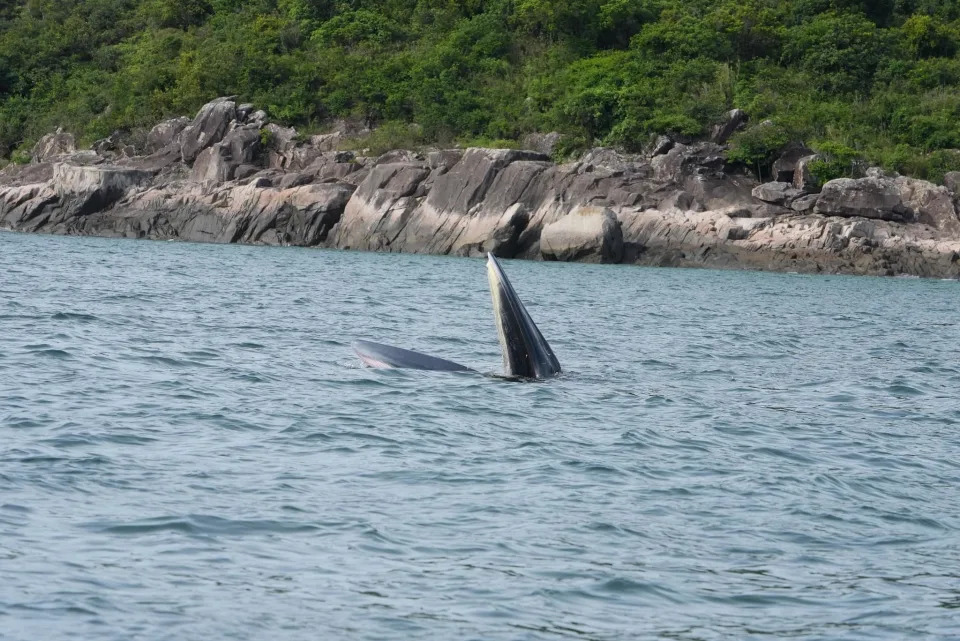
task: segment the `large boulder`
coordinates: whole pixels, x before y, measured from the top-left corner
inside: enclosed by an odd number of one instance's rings
[[[63,131],[59,129],[54,133],[48,134],[42,137],[33,148],[31,156],[32,162],[36,164],[51,161],[63,156],[76,152],[76,145],[74,135]]]
[[[868,177],[858,179],[842,178],[829,181],[824,185],[814,210],[816,213],[829,216],[860,217],[900,222],[908,222],[912,220],[912,212],[903,202],[899,188],[892,179]]]
[[[569,214],[543,228],[540,239],[540,249],[542,257],[547,260],[574,261],[614,263],[621,261],[623,253],[623,235],[620,222],[614,212],[607,208],[586,206],[577,208]]]
[[[793,183],[797,167],[801,160],[814,154],[815,153],[803,144],[798,142],[795,142],[788,145],[772,166],[773,181]]]
[[[218,143],[211,147],[202,150],[195,160],[190,176],[190,181],[212,185],[220,184],[232,178],[237,165],[232,160],[229,146]]]
[[[265,133],[265,142],[268,154],[267,166],[272,169],[285,169],[290,168],[293,158],[293,153],[297,145],[298,132],[292,127],[284,127],[271,123],[262,128]]]
[[[154,126],[147,135],[146,148],[147,153],[155,153],[177,142],[178,138],[183,131],[192,121],[186,117],[178,117],[163,121]]]
[[[960,171],[953,171],[945,174],[944,179],[944,186],[953,194],[954,198],[960,198]]]
[[[523,138],[523,144],[525,148],[550,156],[554,153],[557,145],[563,138],[562,134],[554,131],[549,133],[533,133],[529,134]]]
[[[772,182],[759,185],[752,190],[752,196],[764,202],[789,207],[792,202],[803,194],[803,192],[793,187],[792,183],[788,182]]]
[[[947,234],[954,236],[960,235],[960,223],[951,193],[946,187],[936,185],[930,182],[906,177],[899,176],[893,179],[900,192],[901,198],[905,206],[909,208],[913,214],[913,219],[917,222],[929,225]]]
[[[203,106],[190,125],[184,128],[179,138],[182,161],[190,165],[202,151],[221,141],[228,131],[231,123],[236,119],[236,102],[231,98],[219,98]]]
[[[259,130],[255,125],[243,125],[232,129],[221,141],[202,151],[198,156],[194,164],[191,174],[191,181],[209,184],[217,184],[236,178],[236,171],[239,166],[253,164],[257,158],[261,145]]]

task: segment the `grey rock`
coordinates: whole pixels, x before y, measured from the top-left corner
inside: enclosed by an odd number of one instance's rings
[[[292,156],[297,144],[298,133],[294,127],[284,127],[271,123],[264,126],[263,130],[266,134],[266,146],[268,154],[267,167],[274,169],[287,169],[291,164]]]
[[[927,181],[904,177],[897,175],[893,180],[900,193],[902,201],[912,214],[912,219],[919,223],[931,226],[950,236],[956,237],[960,236],[960,220],[951,193],[946,187],[936,185]]]
[[[280,181],[278,187],[281,189],[288,189],[299,186],[308,184],[313,181],[310,175],[302,173],[290,173],[283,176]]]
[[[652,146],[650,152],[650,157],[666,154],[674,147],[675,143],[669,136],[660,135],[656,140]]]
[[[219,98],[203,106],[192,122],[184,128],[179,137],[179,141],[182,159],[184,163],[191,164],[203,150],[208,148],[221,141],[227,133],[231,123],[236,117],[236,104],[232,98]]]
[[[258,110],[247,116],[245,123],[250,124],[262,129],[268,122],[268,116],[266,112],[262,110]]]
[[[62,163],[54,164],[52,183],[57,196],[68,205],[60,213],[65,217],[83,217],[99,212],[112,206],[132,191],[149,184],[154,177],[151,173],[135,169],[113,166],[79,166]]]
[[[261,144],[260,131],[255,125],[245,125],[234,128],[224,137],[222,144],[229,147],[231,160],[235,164],[254,164],[261,152]]]
[[[618,261],[655,265],[731,267],[835,273],[912,274],[954,278],[960,276],[960,221],[951,192],[928,182],[873,173],[873,178],[829,184],[822,195],[796,196],[789,185],[758,185],[749,174],[725,165],[722,147],[714,143],[673,142],[652,154],[629,154],[601,148],[589,151],[578,161],[558,165],[534,151],[480,149],[435,151],[425,156],[402,150],[377,159],[321,149],[313,139],[300,142],[294,130],[270,126],[270,149],[263,148],[259,126],[245,105],[227,124],[217,141],[205,139],[191,167],[182,162],[183,135],[171,124],[149,156],[137,156],[137,137],[111,140],[101,148],[111,159],[95,152],[52,151],[58,162],[0,169],[0,227],[21,231],[265,244],[289,244],[474,256],[490,251],[502,256],[555,260]],[[207,106],[190,125],[194,134],[214,125],[216,108]],[[810,156],[798,158],[794,178]],[[956,190],[960,175],[946,180]]]
[[[310,141],[312,146],[319,151],[324,152],[337,150],[342,142],[345,138],[340,132],[331,132],[333,133],[322,134],[318,134],[311,137]]]
[[[211,147],[202,150],[195,160],[190,176],[191,181],[211,185],[216,185],[231,179],[236,166],[232,160],[229,145],[218,143]]]
[[[441,150],[428,153],[427,158],[427,162],[430,169],[441,173],[445,173],[455,166],[463,157],[463,151],[459,150]]]
[[[884,178],[896,178],[900,176],[897,172],[884,169],[880,167],[867,167],[864,177],[881,179]]]
[[[250,115],[254,113],[255,109],[255,105],[248,103],[244,103],[237,106],[236,114],[236,118],[238,122],[242,123],[246,123]]]
[[[759,185],[752,190],[753,197],[768,203],[785,206],[789,206],[797,198],[804,194],[803,192],[793,187],[792,183],[788,182],[772,182]]]
[[[944,185],[955,197],[960,196],[960,171],[954,171],[952,172],[947,172],[944,176]]]
[[[713,128],[710,140],[715,143],[722,144],[726,143],[732,135],[745,126],[749,119],[747,114],[743,111],[739,109],[733,109],[726,114],[724,122],[717,125]]]
[[[623,235],[620,222],[612,210],[600,207],[579,207],[559,220],[543,227],[540,240],[540,250],[544,259],[551,260],[616,263],[621,260],[623,252]]]
[[[779,182],[793,183],[797,168],[801,159],[811,156],[815,153],[803,144],[798,142],[795,142],[788,145],[773,164],[771,172],[774,181]],[[799,189],[803,189],[800,185]]]
[[[39,163],[48,162],[76,152],[76,143],[73,134],[58,129],[57,132],[43,136],[34,147],[32,151],[31,158],[33,163]]]
[[[234,170],[234,179],[239,180],[243,180],[252,176],[258,172],[259,168],[250,164],[241,164]]]
[[[813,212],[817,202],[819,199],[819,194],[807,194],[794,199],[790,205],[790,208],[794,211],[806,214]]]
[[[176,143],[181,133],[191,122],[190,118],[183,117],[179,117],[166,120],[159,123],[152,128],[147,135],[146,150],[148,154],[155,153]]]
[[[897,185],[891,179],[875,178],[862,178],[858,179],[843,178],[830,181],[824,185],[814,210],[816,213],[829,216],[860,217],[901,222],[909,221],[912,217],[911,211],[903,202]]]
[[[548,133],[532,133],[525,136],[522,140],[523,146],[528,149],[551,157],[557,145],[561,141],[563,137],[559,132],[550,132]]]
[[[374,165],[401,163],[418,163],[426,160],[423,156],[416,152],[402,149],[388,151],[376,158]]]
[[[794,187],[808,193],[818,192],[820,189],[819,181],[814,177],[810,170],[810,164],[820,159],[820,155],[812,154],[804,157],[797,160],[792,180]]]
[[[218,184],[236,178],[236,168],[242,165],[252,165],[258,158],[261,146],[259,131],[254,125],[241,125],[231,129],[221,141],[201,151],[194,163],[191,175],[191,181],[207,184]]]

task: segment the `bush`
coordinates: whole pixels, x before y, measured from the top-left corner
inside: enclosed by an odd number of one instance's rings
[[[314,127],[335,118],[350,118],[381,129],[370,140],[374,148],[474,140],[505,146],[533,131],[558,131],[566,137],[558,149],[561,159],[598,142],[638,151],[653,136],[667,132],[690,137],[704,136],[725,111],[738,106],[755,122],[773,120],[774,130],[749,130],[733,140],[730,158],[763,176],[784,141],[816,140],[866,152],[868,158],[934,177],[953,162],[951,149],[960,147],[960,13],[957,0],[715,0],[417,0],[142,0],[34,0],[0,4],[0,157],[61,125],[88,142],[117,130],[147,127],[167,116],[193,113],[214,96],[233,94],[268,111],[278,123]],[[847,170],[829,163],[821,169],[828,175]]]
[[[728,161],[742,164],[756,172],[758,180],[763,180],[770,175],[771,166],[791,139],[791,133],[783,126],[769,121],[765,121],[733,136],[728,157]]]
[[[423,146],[424,142],[422,129],[418,126],[396,121],[390,121],[383,124],[368,135],[347,141],[344,146],[349,149],[360,150],[369,155],[378,156],[391,150],[402,149],[416,150]]]
[[[860,154],[851,148],[835,142],[825,141],[813,146],[819,157],[808,165],[810,172],[821,185],[836,178],[853,177],[859,175],[863,162]]]

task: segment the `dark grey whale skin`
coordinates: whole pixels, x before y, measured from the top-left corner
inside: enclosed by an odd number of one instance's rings
[[[362,361],[370,367],[381,369],[390,368],[402,368],[438,371],[475,371],[470,368],[455,362],[404,349],[370,341],[358,340],[352,345]]]
[[[551,348],[538,329],[517,295],[498,261],[491,252],[487,261],[488,276],[496,323],[502,350],[506,377],[525,379],[543,379],[553,377],[561,372],[561,367]],[[374,368],[402,368],[438,371],[476,371],[471,368],[451,361],[408,350],[370,341],[361,340],[355,342],[353,346],[360,359],[367,365]]]

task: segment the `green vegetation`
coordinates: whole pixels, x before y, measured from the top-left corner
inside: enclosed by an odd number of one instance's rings
[[[733,139],[732,157],[762,173],[784,141],[805,140],[826,155],[816,170],[826,176],[845,172],[857,158],[935,180],[951,169],[960,169],[960,144],[960,3],[953,0],[181,0],[22,0],[0,3],[0,157],[10,158],[59,125],[89,142],[118,130],[149,126],[167,116],[191,113],[214,96],[234,94],[265,109],[278,121],[313,129],[336,117],[387,126],[369,142],[378,148],[399,142],[493,141],[503,147],[533,131],[561,131],[563,154],[597,143],[639,149],[658,133],[702,136],[729,108],[743,108],[756,124]]]

